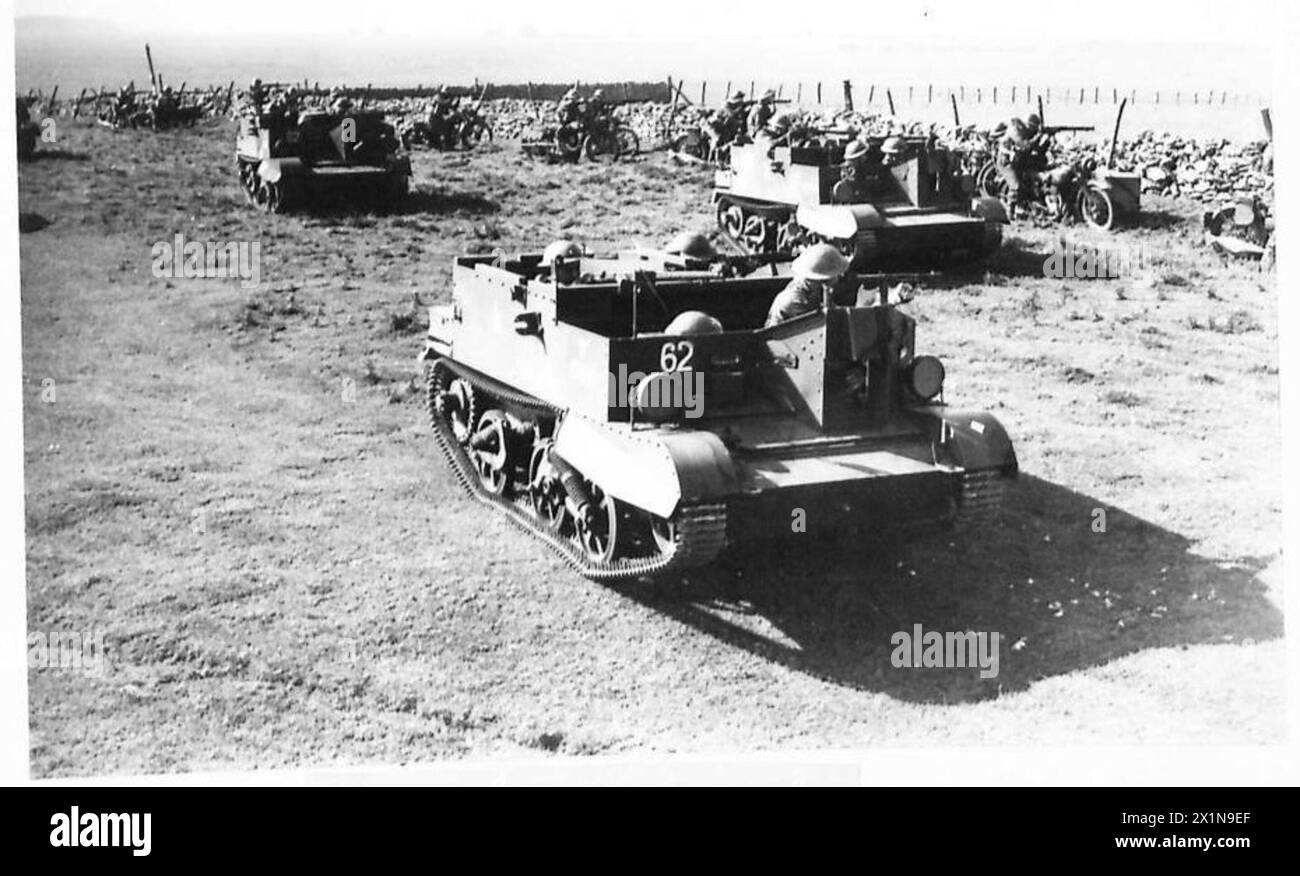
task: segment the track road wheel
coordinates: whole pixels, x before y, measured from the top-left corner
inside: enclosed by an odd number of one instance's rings
[[[478,428],[468,441],[470,455],[479,478],[485,488],[495,496],[504,496],[508,492],[511,482],[510,448],[508,438],[509,431],[505,415],[502,411],[494,409],[485,412],[479,420]]]
[[[733,240],[739,242],[745,221],[745,215],[741,206],[724,201],[719,201],[717,209],[718,224],[722,231]]]
[[[531,457],[529,469],[529,502],[542,526],[552,533],[558,533],[564,530],[569,521],[566,506],[566,493],[548,458],[551,444],[550,439],[539,442],[534,448]]]
[[[285,193],[285,184],[283,179],[272,182],[263,179],[259,182],[256,200],[259,207],[267,213],[280,213],[284,211],[286,202]]]
[[[775,247],[777,252],[793,254],[798,244],[801,230],[793,218],[789,218],[777,225]]]
[[[662,554],[670,554],[675,551],[677,546],[678,530],[677,524],[673,519],[660,517],[656,515],[650,515],[650,530],[654,545],[658,552]]]
[[[445,389],[438,396],[436,402],[439,414],[450,424],[454,436],[461,445],[467,444],[472,434],[474,425],[478,419],[475,394],[472,386],[465,378],[457,377],[452,379]]]
[[[740,237],[742,243],[750,253],[755,254],[765,252],[770,236],[768,223],[762,216],[754,214],[747,217],[744,222]]]
[[[616,501],[605,493],[598,485],[588,482],[587,487],[591,500],[590,504],[576,522],[577,526],[577,539],[583,550],[591,560],[602,563],[612,561],[617,551],[619,532],[619,516]]]
[[[1115,212],[1113,203],[1107,191],[1086,187],[1080,191],[1078,203],[1078,211],[1087,224],[1099,230],[1110,231],[1114,228],[1115,220]]]

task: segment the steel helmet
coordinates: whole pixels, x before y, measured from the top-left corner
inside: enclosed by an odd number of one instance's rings
[[[714,317],[704,312],[696,310],[690,310],[678,314],[665,329],[664,333],[670,335],[685,335],[718,334],[723,332],[722,324]]]
[[[820,243],[804,250],[792,263],[792,274],[797,279],[827,281],[843,275],[849,267],[849,260],[832,245],[825,243]]]
[[[575,242],[567,240],[556,240],[545,248],[541,261],[542,266],[551,266],[557,258],[567,259],[581,257],[583,253],[582,247]]]
[[[666,253],[705,259],[712,259],[717,257],[717,251],[706,235],[700,233],[682,232],[673,238],[664,249]]]
[[[882,151],[887,154],[901,154],[907,150],[907,145],[903,138],[898,136],[891,136],[885,140],[882,146]]]
[[[865,157],[869,151],[867,145],[860,140],[854,140],[846,147],[843,155],[843,159],[845,163],[858,160]]]
[[[1026,117],[1026,125],[1032,132],[1037,132],[1041,126],[1041,119],[1039,115],[1035,113],[1032,113]]]
[[[730,98],[731,102],[742,103],[748,99],[746,93],[742,90],[736,90]]]
[[[772,89],[767,89],[762,93],[761,100],[764,102],[776,101],[776,92]]]
[[[603,98],[604,93],[602,88],[596,88],[590,97],[594,100]]]

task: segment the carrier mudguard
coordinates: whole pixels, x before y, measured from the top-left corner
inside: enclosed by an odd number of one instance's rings
[[[1018,475],[1018,462],[1010,437],[997,419],[987,412],[954,410],[940,405],[926,405],[914,410],[929,422],[931,438],[951,462],[969,470],[997,468],[1012,476]]]
[[[800,205],[796,212],[796,222],[804,228],[829,239],[849,239],[860,230],[879,228],[886,223],[883,215],[874,207],[868,204],[851,205]]]
[[[289,157],[284,158],[272,158],[264,159],[259,166],[259,173],[262,178],[270,182],[276,182],[282,177],[292,177],[306,174],[307,168],[300,159]]]
[[[556,432],[554,451],[612,497],[665,518],[671,517],[681,501],[696,502],[720,499],[738,489],[739,479],[730,455],[720,439],[712,432],[670,432],[658,430],[631,430],[624,427],[612,427],[577,416],[563,418]]]
[[[972,199],[971,205],[971,214],[985,220],[1008,224],[1010,220],[1004,205],[998,198],[983,196]]]

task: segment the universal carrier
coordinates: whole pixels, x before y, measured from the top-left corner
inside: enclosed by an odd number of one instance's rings
[[[987,520],[998,510],[1007,480],[1018,473],[1015,452],[1003,427],[987,412],[949,409],[942,402],[944,370],[937,358],[916,354],[914,321],[892,304],[824,308],[764,329],[766,312],[788,277],[741,274],[740,260],[703,261],[639,252],[606,259],[579,257],[545,266],[540,255],[461,257],[454,262],[452,304],[432,307],[426,350],[428,408],[436,441],[465,488],[541,539],[589,579],[610,580],[670,574],[711,562],[726,543],[791,534],[801,514],[808,532]]]

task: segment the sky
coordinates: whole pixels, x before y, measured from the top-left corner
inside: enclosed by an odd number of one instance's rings
[[[761,0],[654,0],[626,5],[607,0],[547,0],[543,2],[435,3],[392,0],[311,0],[305,3],[271,3],[264,0],[225,0],[181,5],[173,0],[15,0],[15,16],[67,16],[105,20],[129,31],[154,34],[264,32],[283,33],[456,36],[601,34],[651,37],[690,34],[769,35],[780,30],[803,36],[822,34],[964,34],[1010,45],[1018,39],[1044,34],[1082,38],[1182,39],[1258,42],[1276,31],[1271,24],[1279,10],[1275,0],[1235,0],[1230,4],[1200,0],[1140,3],[1133,0],[1097,0],[1053,6],[1040,2],[996,2],[989,0],[922,0],[918,2],[885,4],[868,0],[819,0],[815,15],[803,14],[798,3]]]

